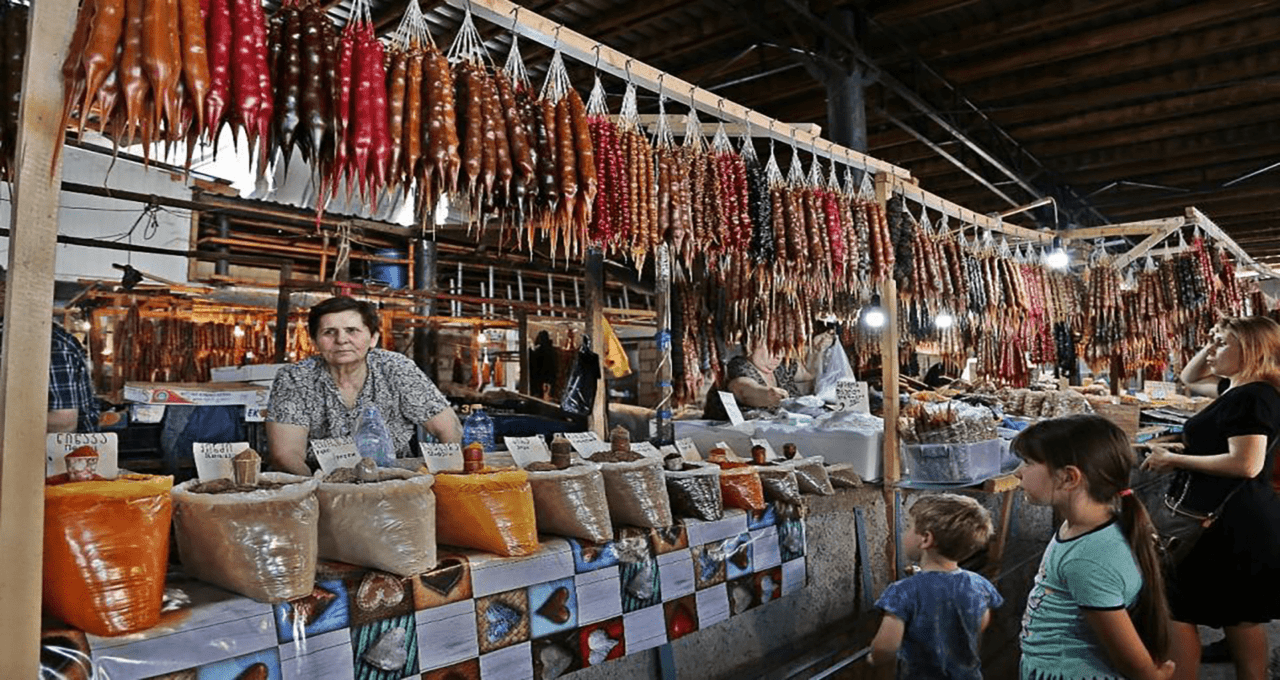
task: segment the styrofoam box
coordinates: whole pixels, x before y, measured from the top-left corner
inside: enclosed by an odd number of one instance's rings
[[[879,480],[882,476],[882,463],[883,433],[840,429],[822,430],[800,430],[780,424],[762,423],[757,427],[756,436],[768,440],[775,451],[781,452],[785,443],[795,443],[801,456],[822,456],[825,463],[851,463],[856,473],[865,481]]]
[[[221,367],[215,367],[210,370],[210,382],[235,382],[272,381],[279,369],[289,364],[254,364],[252,365]]]

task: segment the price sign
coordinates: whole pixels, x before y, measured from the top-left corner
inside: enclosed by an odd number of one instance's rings
[[[593,432],[575,432],[571,433],[563,433],[562,436],[569,440],[572,446],[577,453],[584,458],[601,451],[606,451],[610,450],[610,445],[600,440],[598,436]]]
[[[719,391],[718,393],[729,419],[730,423],[735,426],[744,423],[745,419],[738,405],[734,396],[731,392]]]
[[[245,442],[213,443],[197,442],[192,445],[197,473],[199,481],[206,482],[218,479],[234,479],[234,471],[232,460],[239,453],[249,448],[249,444]]]
[[[762,446],[766,452],[766,460],[776,460],[780,457],[773,448],[767,439],[760,438],[758,439],[751,439],[752,446]]]
[[[634,442],[630,445],[632,451],[648,458],[654,458],[661,459],[664,455],[659,449],[649,442]]]
[[[448,443],[432,442],[430,443],[420,443],[419,448],[428,470],[433,474],[446,471],[462,471],[464,467],[464,460],[460,443]]]
[[[838,406],[838,410],[865,413],[869,413],[869,388],[866,382],[847,379],[842,379],[837,382],[836,390]]]
[[[316,458],[323,473],[327,475],[337,469],[354,467],[360,458],[352,437],[339,437],[335,438],[311,440],[310,445],[313,454]]]
[[[675,446],[677,450],[686,461],[693,462],[702,462],[703,458],[699,452],[697,446],[691,438],[684,438],[676,441]]]
[[[675,445],[665,445],[659,448],[659,452],[663,458],[670,455],[674,454],[678,455],[682,455]]]
[[[522,469],[535,462],[550,462],[550,452],[542,436],[529,436],[527,437],[504,437],[504,441],[508,450],[518,466]]]
[[[130,404],[130,418],[132,422],[149,424],[161,422],[165,411],[165,406],[161,404]]]
[[[1179,393],[1177,383],[1158,381],[1147,381],[1145,384],[1145,391],[1149,394],[1151,398],[1161,400],[1167,399]]]
[[[729,461],[738,462],[744,462],[744,460],[730,445],[723,441],[719,441],[714,445],[718,448],[724,449],[726,453],[726,457]]]
[[[66,472],[65,455],[82,446],[91,446],[98,454],[97,475],[111,480],[118,476],[118,438],[116,433],[53,433],[46,436],[46,476],[52,476]]]

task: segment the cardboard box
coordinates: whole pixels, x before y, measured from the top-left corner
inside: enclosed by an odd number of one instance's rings
[[[261,381],[273,381],[277,371],[286,364],[255,364],[251,365],[224,367],[216,367],[211,369],[211,381],[215,383]]]
[[[239,383],[152,383],[130,382],[125,384],[123,394],[125,401],[149,404],[214,405],[244,405],[248,406],[265,404],[270,388],[251,384]]]

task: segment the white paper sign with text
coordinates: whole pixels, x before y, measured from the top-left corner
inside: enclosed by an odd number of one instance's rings
[[[675,445],[677,450],[686,461],[693,462],[702,462],[703,459],[695,443],[692,438],[683,438],[676,441]]]
[[[732,425],[739,425],[746,421],[732,392],[719,391],[720,397],[725,410]]]
[[[249,448],[249,444],[245,442],[212,443],[196,442],[193,446],[193,453],[198,477],[201,482],[206,482],[218,479],[234,479],[234,470],[232,460],[239,453]]]
[[[511,454],[517,465],[522,469],[535,462],[550,462],[550,452],[543,437],[535,435],[526,437],[503,437],[507,449]]]
[[[866,382],[847,379],[842,379],[837,382],[836,391],[839,410],[865,413],[869,413],[869,388]]]
[[[1145,386],[1145,391],[1154,399],[1164,400],[1179,394],[1177,383],[1160,381],[1146,381]]]
[[[645,441],[640,442],[632,442],[631,446],[631,450],[647,458],[654,458],[661,459],[664,454],[656,447],[652,443]]]
[[[433,474],[448,471],[462,471],[464,467],[464,459],[460,443],[455,443],[428,442],[419,444],[419,448],[428,470]]]
[[[762,446],[766,452],[766,460],[776,460],[780,457],[773,448],[768,440],[762,438],[756,439],[752,438],[751,442],[753,446]]]
[[[598,452],[611,450],[609,443],[601,441],[597,435],[593,432],[575,432],[571,433],[562,433],[564,437],[569,440],[575,451],[579,453],[583,458],[588,457]]]
[[[111,480],[118,476],[118,437],[116,433],[99,433],[51,433],[46,436],[46,476],[52,476],[66,472],[65,456],[81,446],[91,446],[98,454],[97,475]]]
[[[355,446],[353,437],[336,437],[309,441],[312,451],[323,473],[327,475],[338,469],[345,468],[353,468],[361,458]]]

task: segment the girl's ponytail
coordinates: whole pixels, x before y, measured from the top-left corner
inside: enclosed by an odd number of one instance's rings
[[[1156,543],[1156,531],[1143,504],[1128,488],[1119,493],[1119,525],[1130,547],[1143,578],[1143,585],[1131,613],[1136,630],[1147,648],[1157,660],[1166,660],[1169,640],[1168,633],[1169,609],[1164,593],[1163,566]]]

